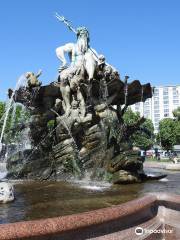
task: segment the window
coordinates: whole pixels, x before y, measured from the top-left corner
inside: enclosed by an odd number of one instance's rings
[[[154,126],[157,130],[159,127],[159,121],[154,123]]]
[[[154,96],[158,96],[159,94],[159,89],[155,88],[154,91]]]
[[[144,114],[145,115],[150,115],[150,112],[149,111],[145,111]]]
[[[139,103],[135,103],[135,106],[140,106],[140,101]]]
[[[159,100],[159,97],[154,97],[154,100],[157,101]]]
[[[150,114],[144,114],[145,119],[146,118],[150,118]]]
[[[174,105],[175,104],[179,104],[179,100],[173,100]]]
[[[147,111],[145,110],[149,111],[150,107],[148,106],[144,106],[144,111]]]
[[[154,128],[156,129],[154,130],[158,131],[159,130],[159,126]]]
[[[163,100],[168,100],[168,95],[164,95],[163,98]]]
[[[154,110],[159,110],[159,105],[155,105],[154,108]]]
[[[164,105],[164,107],[163,105],[164,109],[169,109],[169,105]]]
[[[180,97],[178,95],[174,95],[173,98],[174,99],[178,99]]]
[[[154,105],[158,105],[159,103],[159,101],[154,101]]]
[[[169,117],[169,113],[164,113],[164,117]]]
[[[157,120],[158,119],[160,118],[160,114],[154,114],[154,116]]]
[[[164,105],[168,104],[170,102],[167,100],[165,100],[163,101]]]
[[[158,125],[159,123],[159,121],[157,121],[156,120],[155,125]]]
[[[159,114],[159,110],[154,110],[155,115],[156,114]]]
[[[175,87],[173,87],[173,95],[178,95],[178,89]]]
[[[149,102],[145,102],[145,106],[149,106]]]
[[[164,109],[164,113],[169,113],[169,109]]]
[[[166,87],[164,88],[163,89],[163,93],[168,93],[168,88]]]

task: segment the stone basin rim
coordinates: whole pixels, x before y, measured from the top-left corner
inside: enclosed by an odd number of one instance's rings
[[[26,221],[13,223],[3,224],[0,225],[0,240],[26,239],[36,237],[40,237],[54,235],[71,232],[71,231],[80,230],[91,227],[118,220],[122,220],[127,217],[131,222],[131,216],[137,215],[138,217],[138,212],[146,211],[148,209],[157,208],[160,206],[165,206],[171,208],[171,204],[180,206],[180,195],[171,194],[165,193],[149,193],[144,196],[122,204],[106,208],[104,208],[87,212],[65,216],[49,218],[37,220]]]

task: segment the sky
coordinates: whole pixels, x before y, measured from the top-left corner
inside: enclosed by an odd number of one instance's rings
[[[162,85],[180,84],[180,1],[178,0],[73,0],[6,0],[0,0],[0,100],[5,100],[8,88],[14,88],[16,82],[21,75],[28,71],[37,72],[40,68],[44,72],[40,78],[44,85],[56,80],[60,63],[56,56],[55,51],[56,48],[68,42],[75,42],[77,37],[53,16],[56,11],[71,21],[74,27],[82,26],[86,26],[90,32],[90,45],[100,54],[105,55],[107,62],[114,66],[119,72],[123,80],[125,74],[130,76],[130,81],[137,79],[143,83],[150,82],[153,86]]]

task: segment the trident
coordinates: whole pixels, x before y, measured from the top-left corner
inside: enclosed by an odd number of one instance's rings
[[[55,16],[59,21],[64,23],[69,29],[71,31],[75,33],[76,35],[77,33],[78,32],[74,29],[69,20],[67,20],[64,16],[60,16],[56,11]],[[98,57],[96,53],[95,53],[91,47],[89,47],[90,50],[93,54],[97,60],[98,62]]]
[[[70,30],[74,32],[76,35],[77,33],[77,32],[71,25],[70,21],[68,21],[64,16],[60,16],[56,11],[55,16],[59,21],[64,23],[69,29]]]

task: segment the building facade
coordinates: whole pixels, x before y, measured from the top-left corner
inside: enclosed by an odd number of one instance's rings
[[[180,85],[172,86],[174,85],[170,86],[159,86],[154,88],[153,98],[149,99],[148,99],[144,102],[137,103],[131,106],[131,109],[135,112],[139,112],[141,116],[143,116],[152,120],[153,124],[154,124],[155,132],[158,132],[159,125],[159,121],[164,118],[173,118],[173,110],[180,106]]]

